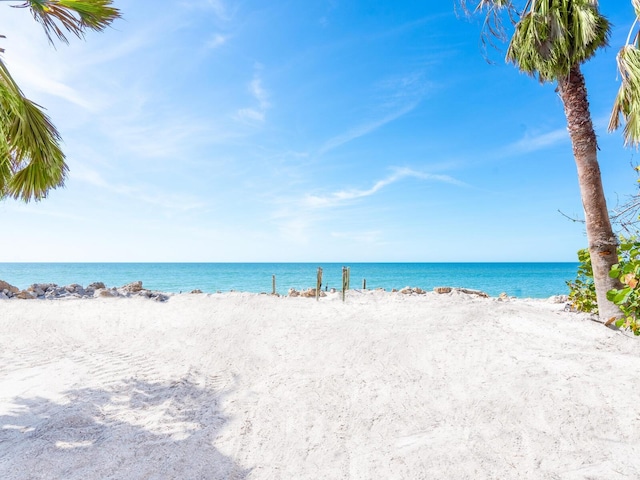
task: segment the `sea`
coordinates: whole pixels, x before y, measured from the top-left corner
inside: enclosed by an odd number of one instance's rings
[[[0,263],[0,279],[23,289],[35,283],[53,283],[61,286],[75,284],[86,286],[94,282],[102,282],[108,287],[117,287],[136,281],[143,281],[143,287],[152,290],[177,293],[199,290],[205,293],[230,292],[272,293],[274,279],[277,293],[286,295],[290,288],[301,290],[316,286],[318,269],[322,267],[322,289],[342,289],[343,266],[349,268],[350,289],[372,289],[381,288],[389,291],[406,287],[418,287],[428,291],[439,286],[459,287],[480,290],[492,296],[497,296],[504,292],[511,296],[523,298],[546,298],[569,293],[566,281],[576,278],[578,263],[327,263]]]

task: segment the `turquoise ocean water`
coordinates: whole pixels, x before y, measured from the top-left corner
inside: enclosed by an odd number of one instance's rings
[[[569,293],[565,281],[575,278],[578,264],[574,263],[357,263],[351,264],[323,263],[0,263],[0,278],[20,288],[25,288],[34,283],[54,283],[61,285],[76,283],[85,286],[93,282],[102,281],[110,288],[141,280],[145,288],[168,292],[186,292],[196,289],[211,293],[219,291],[272,292],[272,275],[276,275],[276,288],[278,293],[286,294],[290,288],[303,289],[315,286],[318,266],[323,268],[323,285],[332,288],[341,289],[342,265],[350,267],[351,288],[361,288],[365,278],[368,289],[383,288],[387,290],[398,289],[408,286],[430,290],[437,286],[448,286],[482,290],[492,296],[496,296],[503,292],[516,297],[544,298],[554,295]]]

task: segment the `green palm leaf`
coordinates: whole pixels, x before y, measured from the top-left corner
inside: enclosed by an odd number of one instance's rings
[[[568,75],[572,67],[580,64],[592,57],[599,48],[607,45],[609,34],[609,21],[598,12],[596,0],[530,0],[527,5],[526,12],[517,24],[507,51],[507,61],[514,63],[523,71],[539,78],[540,82],[553,81]]]
[[[618,67],[621,77],[621,84],[615,100],[609,124],[609,131],[614,131],[621,126],[621,116],[626,123],[623,132],[625,145],[629,145],[640,146],[640,50],[634,45],[626,45],[619,52],[617,58]]]
[[[30,9],[35,20],[42,25],[50,42],[53,43],[54,36],[65,43],[69,43],[65,33],[69,32],[82,39],[87,29],[101,31],[108,27],[113,21],[121,16],[119,10],[111,6],[112,0],[30,0],[16,7]]]
[[[51,188],[63,186],[68,168],[65,162],[65,157],[59,146],[60,136],[48,117],[37,105],[26,98],[10,75],[4,63],[0,60],[0,197],[9,196],[26,201],[44,199]]]

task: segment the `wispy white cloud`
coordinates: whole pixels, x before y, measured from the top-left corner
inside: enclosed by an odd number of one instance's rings
[[[220,19],[229,19],[229,14],[225,4],[222,0],[207,0],[206,2],[208,5]]]
[[[321,146],[318,153],[321,155],[326,153],[356,139],[364,136],[399,118],[413,110],[417,106],[417,102],[405,106],[379,119],[366,123],[364,123],[353,128],[344,133],[330,139]]]
[[[562,128],[541,134],[535,135],[527,134],[521,139],[509,145],[505,149],[505,153],[510,155],[517,154],[524,154],[552,147],[558,144],[569,140],[568,132],[566,128]]]
[[[262,81],[257,72],[249,84],[248,89],[250,93],[257,103],[255,107],[242,108],[238,110],[236,115],[239,120],[253,122],[264,122],[267,110],[271,107],[268,93],[262,85]]]
[[[390,176],[375,183],[371,188],[364,190],[359,189],[343,190],[331,193],[323,196],[315,195],[308,195],[303,199],[302,204],[307,207],[312,208],[329,208],[336,207],[349,202],[371,196],[377,193],[387,186],[407,178],[414,178],[422,180],[433,181],[459,186],[466,186],[465,183],[447,175],[440,175],[421,172],[406,168],[398,169]]]
[[[220,47],[225,44],[228,40],[229,37],[218,33],[214,35],[206,42],[205,47],[212,50]]]
[[[205,207],[205,203],[200,201],[193,197],[188,195],[180,195],[147,187],[112,183],[108,181],[98,172],[85,166],[75,166],[73,172],[72,177],[74,181],[82,182],[134,200],[139,202],[143,202],[162,209],[165,212],[174,212],[181,213],[198,209]]]
[[[90,101],[87,96],[63,82],[45,75],[41,68],[33,64],[25,63],[13,58],[10,65],[10,70],[13,76],[18,79],[22,88],[26,88],[31,91],[35,91],[63,99],[89,111],[97,111],[97,105]]]

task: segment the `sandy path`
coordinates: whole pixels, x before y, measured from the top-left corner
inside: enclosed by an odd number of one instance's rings
[[[3,301],[0,309],[0,479],[16,479],[396,479],[618,479],[640,478],[640,342],[575,315],[563,312],[561,305],[525,300],[501,302],[464,295],[407,296],[375,292],[351,292],[346,305],[337,296],[316,300],[240,294],[175,296],[163,304],[141,299],[103,299],[72,301]]]

